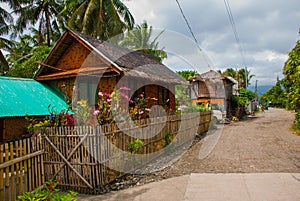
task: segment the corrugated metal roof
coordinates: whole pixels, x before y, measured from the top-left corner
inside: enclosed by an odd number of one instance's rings
[[[63,109],[67,110],[67,105],[65,101],[53,90],[49,87],[39,82],[32,79],[18,78],[0,76],[0,117],[24,116],[27,114],[31,116],[45,115],[49,114],[48,108],[49,104],[55,111],[59,112]]]

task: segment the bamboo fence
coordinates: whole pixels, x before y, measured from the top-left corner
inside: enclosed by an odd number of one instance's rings
[[[42,136],[37,136],[21,140],[0,145],[0,200],[10,201],[17,199],[17,196],[24,192],[30,192],[41,186],[46,181],[53,179],[57,181],[59,187],[63,190],[73,190],[83,193],[96,194],[102,191],[106,185],[108,185],[117,178],[137,170],[143,170],[147,165],[162,156],[169,156],[166,154],[176,152],[176,148],[180,148],[188,144],[194,139],[195,131],[200,135],[208,131],[211,118],[211,112],[203,112],[199,114],[177,115],[160,118],[154,121],[149,119],[135,121],[133,125],[123,124],[112,124],[100,126],[54,127],[47,128]],[[141,147],[133,153],[128,150],[129,143],[136,139],[140,139],[144,142]],[[167,134],[171,141],[170,145],[167,145]]]
[[[124,125],[112,124],[100,126],[56,127],[47,128],[43,137],[44,157],[43,159],[46,181],[52,179],[56,180],[59,187],[64,190],[74,190],[81,193],[96,194],[102,191],[104,187],[116,179],[128,173],[141,169],[159,156],[165,154],[165,150],[171,152],[175,151],[172,147],[179,147],[189,143],[194,139],[195,133],[201,134],[207,132],[210,122],[211,116],[211,112],[202,112],[196,123],[194,121],[199,113],[195,114],[177,115],[161,118],[155,121],[147,119],[139,121],[135,121],[133,125]],[[129,150],[128,144],[136,139],[142,139],[143,145],[132,154]],[[166,139],[167,134],[169,135],[173,145],[170,149],[163,149],[167,146]]]
[[[0,200],[11,201],[17,200],[17,196],[24,192],[32,191],[37,188],[41,186],[44,182],[43,156],[43,152],[41,140],[41,137],[33,137],[0,145]]]

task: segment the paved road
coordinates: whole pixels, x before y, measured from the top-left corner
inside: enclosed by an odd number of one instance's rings
[[[159,174],[172,178],[121,191],[99,196],[82,196],[80,200],[162,200],[166,201],[181,200],[187,201],[202,200],[245,200],[254,201],[265,200],[300,201],[300,137],[291,133],[290,128],[295,115],[284,110],[270,108],[269,110],[256,116],[243,121],[230,124],[225,126],[212,134],[193,147],[171,167]]]

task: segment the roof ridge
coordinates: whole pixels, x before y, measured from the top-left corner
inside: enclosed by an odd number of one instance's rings
[[[30,78],[15,77],[4,76],[0,76],[0,79],[5,80],[13,80],[28,81],[36,81],[34,79]]]

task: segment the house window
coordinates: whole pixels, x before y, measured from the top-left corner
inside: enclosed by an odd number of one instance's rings
[[[169,90],[167,88],[159,86],[158,88],[159,90],[158,97],[158,101],[159,105],[165,106],[169,106],[170,102]]]
[[[97,92],[98,84],[94,82],[87,80],[89,79],[83,79],[85,80],[80,80],[80,82],[78,84],[78,100],[87,100],[88,105],[92,107],[95,107],[97,104],[98,97]]]

